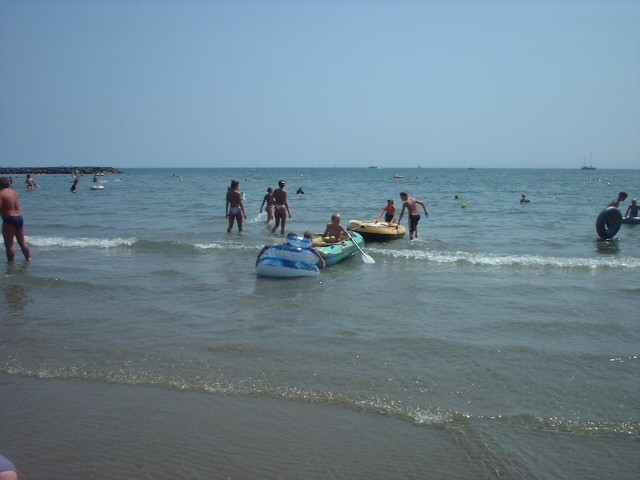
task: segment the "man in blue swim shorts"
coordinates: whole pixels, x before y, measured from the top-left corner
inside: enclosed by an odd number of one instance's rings
[[[25,239],[24,224],[20,204],[19,195],[14,191],[10,189],[10,183],[8,178],[2,177],[0,180],[0,215],[2,219],[2,233],[6,251],[7,259],[10,263],[15,259],[14,236],[17,241],[25,258],[30,261],[31,257],[30,249]]]

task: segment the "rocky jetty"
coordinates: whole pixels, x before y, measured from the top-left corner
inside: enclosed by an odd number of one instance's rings
[[[6,167],[0,166],[0,175],[9,175],[30,174],[34,175],[55,174],[92,174],[97,173],[114,174],[123,173],[119,170],[112,167],[90,166],[70,166],[66,167],[62,166],[58,167]]]

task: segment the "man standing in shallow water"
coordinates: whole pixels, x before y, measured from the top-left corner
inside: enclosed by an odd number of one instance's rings
[[[401,191],[400,197],[403,202],[402,209],[398,221],[398,225],[400,223],[405,211],[405,207],[408,211],[409,221],[410,241],[418,237],[418,223],[421,217],[419,212],[418,205],[421,205],[427,217],[429,216],[425,203],[417,199],[409,197],[407,193]]]
[[[13,262],[15,257],[14,238],[15,237],[26,260],[30,260],[31,256],[30,249],[25,239],[24,228],[24,223],[20,206],[19,195],[14,191],[10,189],[10,182],[5,176],[0,179],[0,215],[2,219],[2,231],[6,252],[8,262]]]

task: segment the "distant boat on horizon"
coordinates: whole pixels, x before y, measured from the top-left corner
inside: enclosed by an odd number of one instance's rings
[[[397,173],[395,173],[393,177],[395,179],[401,179],[405,177],[401,175],[400,175]]]
[[[597,167],[593,166],[592,154],[591,156],[591,160],[589,165],[586,164],[586,160],[585,158],[582,168],[581,166],[581,170],[595,170],[596,168]]]

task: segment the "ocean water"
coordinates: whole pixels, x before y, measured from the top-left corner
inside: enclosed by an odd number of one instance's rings
[[[13,178],[22,203],[33,261],[6,266],[0,281],[4,301],[0,305],[0,410],[0,452],[14,460],[24,478],[275,478],[638,478],[640,431],[640,225],[624,225],[612,241],[601,241],[595,234],[595,217],[622,190],[640,197],[640,170],[416,169],[133,169],[103,178],[104,191],[91,191],[91,177],[82,177],[76,194],[69,193],[70,176],[37,176],[41,188],[28,193],[20,178]],[[341,212],[344,225],[351,219],[373,220],[391,197],[399,207],[401,190],[426,202],[431,215],[420,220],[420,239],[367,244],[365,250],[377,263],[363,263],[360,253],[312,278],[276,279],[256,277],[254,263],[260,247],[275,240],[258,211],[264,195],[281,178],[286,180],[292,214],[286,231],[322,230],[333,212]],[[231,179],[239,179],[247,213],[244,232],[226,234],[225,193]],[[205,440],[213,435],[220,441],[214,448]],[[522,192],[532,203],[519,205]]]

